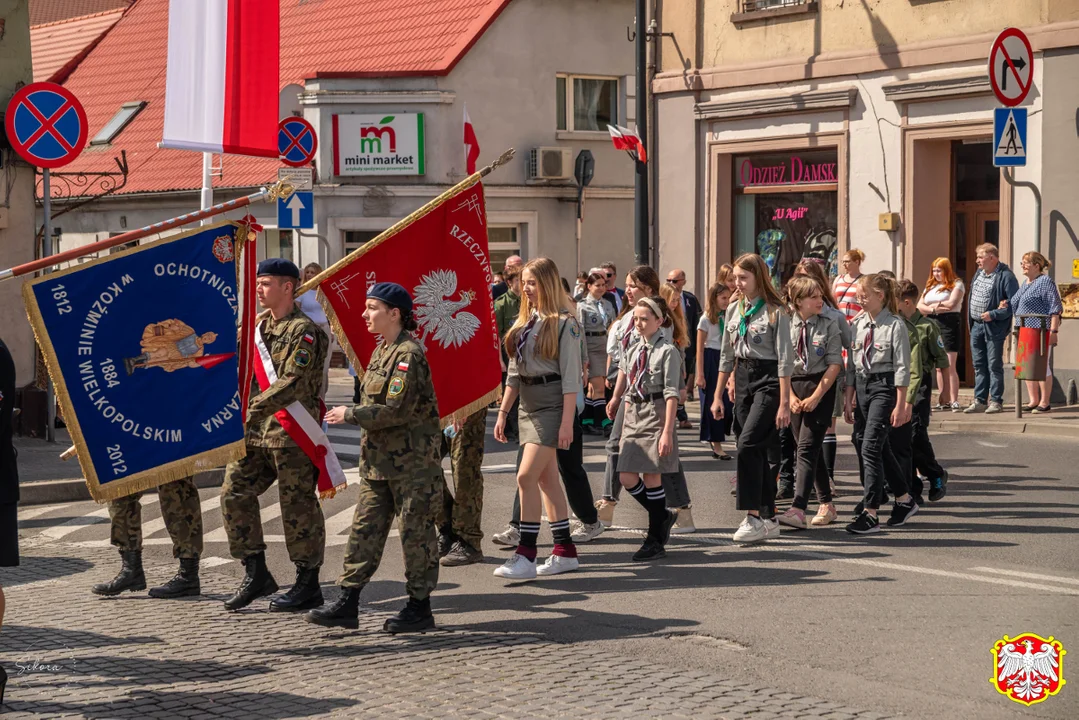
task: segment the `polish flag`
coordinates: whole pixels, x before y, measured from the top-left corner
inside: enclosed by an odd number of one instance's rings
[[[643,163],[647,162],[647,158],[644,146],[642,141],[637,133],[621,126],[614,126],[608,125],[608,129],[611,136],[615,149],[625,151],[636,160]]]
[[[467,105],[464,106],[464,148],[466,160],[467,174],[470,175],[476,173],[476,166],[480,153],[480,147],[472,124],[467,109]]]
[[[279,0],[170,0],[165,111],[162,147],[231,154],[277,157],[279,94]]]

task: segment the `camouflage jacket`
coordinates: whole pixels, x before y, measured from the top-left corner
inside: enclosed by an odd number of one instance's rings
[[[422,348],[408,332],[402,332],[394,342],[384,341],[376,348],[362,378],[361,387],[361,403],[345,412],[345,422],[361,426],[365,430],[361,440],[360,475],[367,480],[431,477],[442,473],[440,458],[441,436],[438,407],[430,369]]]
[[[297,400],[317,422],[321,423],[319,394],[322,386],[324,365],[329,342],[328,336],[295,305],[288,315],[278,321],[269,316],[260,326],[263,340],[271,356],[273,365],[278,377],[265,392],[260,392],[257,380],[253,378],[245,433],[247,445],[260,447],[279,448],[296,446],[274,415]]]

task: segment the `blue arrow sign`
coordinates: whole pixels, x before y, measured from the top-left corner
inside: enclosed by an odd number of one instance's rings
[[[993,162],[995,167],[1025,167],[1027,163],[1027,122],[1028,112],[1026,108],[995,108],[994,113],[994,119]]]
[[[310,229],[314,227],[313,192],[295,192],[287,198],[277,198],[277,224],[279,229]]]

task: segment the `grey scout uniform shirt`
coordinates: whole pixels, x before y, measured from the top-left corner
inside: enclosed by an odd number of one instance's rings
[[[615,319],[616,313],[613,307],[609,302],[602,298],[597,301],[591,295],[587,295],[577,304],[577,318],[584,331],[588,343],[595,344],[604,342],[598,335],[590,337],[590,333],[599,333],[605,336],[608,328]]]
[[[842,349],[847,350],[851,349],[852,340],[852,336],[850,324],[846,316],[842,311],[825,304],[821,314],[829,317],[836,321],[837,326],[840,332],[840,337]],[[840,376],[843,377],[843,372]]]
[[[782,309],[771,308],[766,304],[747,318],[748,328],[744,338],[739,336],[740,312],[741,302],[732,302],[726,313],[724,332],[719,371],[729,373],[733,371],[735,359],[764,360],[778,361],[778,377],[790,377],[794,370],[794,354],[791,342],[790,319]]]
[[[910,350],[909,337],[905,322],[902,318],[892,314],[888,309],[883,309],[874,320],[865,310],[851,322],[853,341],[852,348],[847,357],[847,385],[853,387],[857,375],[867,375],[862,365],[865,348],[865,340],[871,328],[873,329],[872,351],[869,357],[870,363],[869,374],[894,373],[894,383],[896,387],[908,387],[910,380]]]
[[[833,318],[827,316],[822,313],[803,321],[796,312],[790,319],[790,334],[795,356],[793,377],[812,375],[825,372],[830,365],[843,366],[843,361],[840,329]],[[799,357],[799,344],[804,326],[806,330],[805,358]]]
[[[634,401],[634,388],[629,386],[630,374],[642,350],[647,351],[645,377],[641,391],[646,398],[656,392],[662,392],[665,400],[672,398],[678,399],[680,393],[682,361],[677,347],[660,328],[649,341],[635,333],[633,340],[621,359],[621,367],[627,374],[627,386],[624,397],[626,403]]]
[[[507,386],[520,390],[521,385],[520,377],[540,377],[553,374],[561,375],[562,395],[575,394],[582,388],[585,353],[580,327],[575,318],[564,313],[559,320],[559,348],[558,357],[551,359],[541,357],[537,350],[536,341],[546,320],[538,320],[529,334],[522,350],[523,361],[518,365],[515,348],[510,349],[510,360],[507,371]]]

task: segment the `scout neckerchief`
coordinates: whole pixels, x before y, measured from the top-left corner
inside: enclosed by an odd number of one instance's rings
[[[286,432],[318,469],[317,487],[320,499],[332,498],[336,492],[346,487],[346,477],[331,443],[320,425],[299,401],[295,401],[283,409],[276,412],[274,416]],[[271,354],[263,339],[260,328],[256,325],[254,332],[255,356],[254,373],[261,392],[265,392],[278,378]],[[314,336],[307,332],[301,341],[313,344]],[[319,400],[320,411],[325,415],[325,408]]]
[[[861,367],[866,374],[870,373],[872,362],[872,355],[875,330],[876,324],[870,319],[868,330],[863,341],[861,363]]]
[[[747,312],[745,305],[745,299],[740,299],[738,308],[740,316],[738,328],[738,336],[745,342],[747,342],[748,323],[748,319],[758,312],[765,304],[764,297],[758,297]]]
[[[607,318],[608,317],[604,307],[604,302],[601,297],[596,303],[600,316],[605,328],[608,324]]]
[[[538,320],[539,316],[537,311],[533,310],[532,314],[527,324],[518,337],[516,345],[516,358],[518,363],[523,362],[523,351],[526,343]]]
[[[641,349],[630,370],[629,381],[630,389],[639,399],[645,399],[643,389],[646,372],[648,348],[648,342],[642,337]]]
[[[801,327],[799,334],[798,341],[795,349],[797,358],[802,365],[804,371],[808,372],[808,320],[802,320]]]
[[[620,342],[623,353],[627,351],[629,347],[632,333],[634,329],[632,315],[630,315]]]

